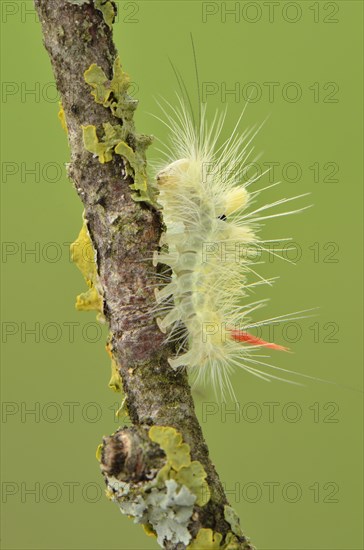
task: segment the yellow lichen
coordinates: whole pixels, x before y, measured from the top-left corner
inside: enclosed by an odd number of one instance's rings
[[[155,532],[150,524],[142,524],[144,531],[148,536],[155,537],[157,536]]]
[[[115,18],[116,12],[112,1],[110,0],[95,0],[95,8],[102,12],[105,23],[111,28]]]
[[[71,256],[72,260],[77,266],[83,275],[89,288],[86,292],[77,296],[76,301],[76,309],[85,311],[94,310],[98,311],[98,319],[103,321],[103,299],[99,292],[98,274],[94,248],[88,231],[85,219],[82,228],[75,242],[71,244]]]
[[[127,93],[130,83],[130,79],[127,73],[122,70],[119,57],[116,57],[113,67],[113,79],[109,80],[102,68],[95,64],[93,64],[85,71],[84,76],[86,83],[90,85],[93,89],[91,93],[97,103],[102,104],[105,108],[109,108],[115,117],[119,118],[126,121],[130,121],[137,104],[137,101],[130,97]]]
[[[120,418],[122,414],[123,414],[125,418],[129,416],[128,410],[127,407],[127,401],[126,397],[124,397],[119,408],[118,409],[115,413],[115,417],[118,418]]]
[[[130,186],[134,190],[140,191],[143,196],[147,194],[147,181],[146,164],[145,160],[141,156],[136,154],[132,148],[128,146],[125,142],[121,141],[115,148],[115,153],[123,157],[126,162],[132,169],[134,173],[134,184]]]
[[[151,137],[136,133],[133,120],[133,115],[138,102],[127,93],[130,85],[130,78],[122,69],[119,57],[114,60],[112,80],[108,79],[102,68],[93,63],[84,73],[85,82],[90,85],[92,89],[91,94],[96,102],[109,109],[113,115],[120,123],[115,126],[108,123],[103,125],[104,131],[101,135],[101,129],[91,125],[83,127],[84,148],[98,157],[101,164],[111,161],[114,152],[122,156],[125,162],[126,173],[133,177],[134,182],[131,186],[133,192],[133,199],[137,201],[145,201],[155,205],[154,195],[156,191],[148,180],[145,151],[151,142]]]
[[[96,132],[96,127],[92,125],[82,126],[83,135],[83,139],[84,145],[86,150],[98,156],[100,163],[109,162],[112,158],[112,154],[105,143],[99,142]]]
[[[109,500],[113,500],[114,498],[114,494],[112,490],[108,488],[105,489],[105,494],[108,499]]]
[[[111,377],[107,386],[115,392],[122,392],[122,379],[119,373],[118,367],[112,353],[112,349],[110,344],[109,342],[106,346],[106,350],[111,360]]]
[[[99,311],[102,306],[102,300],[96,288],[92,286],[87,292],[79,294],[76,298],[76,302],[75,306],[77,310],[84,311],[90,311],[95,310]]]
[[[113,151],[115,147],[124,137],[124,131],[120,125],[113,126],[109,123],[105,123],[103,126],[103,135],[100,141],[97,135],[96,127],[92,125],[82,126],[84,147],[88,151],[98,157],[99,162],[103,164],[112,160]]]
[[[60,121],[61,125],[63,129],[66,133],[68,136],[68,129],[65,114],[62,103],[60,101],[59,103],[59,108],[58,117]]]
[[[191,465],[190,450],[189,444],[183,443],[182,435],[174,428],[170,427],[152,426],[149,431],[149,436],[151,440],[159,444],[166,454],[168,462],[173,469],[177,471],[181,469],[183,466],[187,466]]]
[[[242,546],[241,544],[235,535],[231,532],[229,532],[226,537],[224,547],[223,545],[223,550],[241,550]],[[249,544],[247,541],[247,545]]]
[[[220,543],[221,545],[222,536],[220,533],[214,532],[210,529],[203,528],[198,531],[196,538],[191,542],[187,548],[189,550],[221,550]]]
[[[102,454],[103,444],[99,444],[97,447],[96,452],[96,458],[98,462],[102,462],[101,461]]]
[[[189,445],[183,442],[182,436],[174,427],[153,426],[149,431],[149,436],[152,441],[159,444],[166,454],[167,462],[165,466],[159,471],[158,476],[159,482],[164,482],[168,479],[174,479],[179,485],[187,487],[196,497],[196,505],[203,506],[210,500],[210,490],[206,480],[207,475],[201,463],[197,461],[191,461]]]
[[[181,485],[186,485],[192,493],[196,495],[196,504],[200,506],[204,506],[210,498],[210,491],[207,482],[205,481],[206,473],[201,463],[197,461],[192,461],[188,467],[181,468],[176,474],[172,471],[170,477],[176,480]]]

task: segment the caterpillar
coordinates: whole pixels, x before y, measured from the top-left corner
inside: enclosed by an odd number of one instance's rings
[[[263,211],[305,195],[279,200],[251,211],[250,207],[259,191],[251,193],[247,188],[257,180],[255,176],[242,185],[237,179],[254,148],[251,143],[259,129],[252,128],[240,133],[239,126],[245,110],[241,114],[228,139],[218,146],[218,142],[226,119],[226,112],[216,116],[208,123],[206,105],[201,106],[197,125],[191,111],[187,108],[183,97],[177,94],[177,107],[166,102],[166,107],[160,104],[166,119],[161,121],[168,127],[170,144],[165,151],[166,162],[158,168],[156,177],[165,228],[160,241],[160,250],[154,254],[154,265],[164,264],[170,267],[172,277],[162,274],[163,284],[155,289],[156,303],[156,320],[160,330],[166,334],[166,340],[178,342],[175,356],[168,358],[172,369],[187,367],[196,384],[212,383],[214,390],[225,398],[226,392],[235,398],[229,375],[236,366],[265,380],[282,379],[274,374],[260,370],[257,365],[268,365],[254,358],[254,352],[262,348],[288,350],[283,346],[263,340],[247,332],[252,326],[251,313],[262,306],[265,300],[251,303],[247,301],[249,290],[256,285],[269,282],[262,277],[254,282],[249,282],[249,275],[255,274],[249,252],[254,246],[264,250],[264,242],[259,239],[259,225],[264,218],[290,214],[304,209],[265,216]]]

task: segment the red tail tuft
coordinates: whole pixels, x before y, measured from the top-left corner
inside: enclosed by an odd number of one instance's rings
[[[236,330],[231,330],[231,335],[233,339],[237,341],[246,342],[253,345],[262,346],[272,349],[283,351],[288,351],[288,348],[274,343],[269,343],[244,331]]]

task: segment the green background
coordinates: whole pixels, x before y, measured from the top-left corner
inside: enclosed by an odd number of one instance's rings
[[[362,2],[280,2],[272,15],[266,2],[226,2],[226,9],[239,9],[240,15],[223,15],[224,2],[152,1],[122,2],[114,36],[126,71],[130,74],[140,103],[136,118],[138,130],[165,139],[165,128],[148,113],[160,114],[155,100],[159,95],[173,101],[177,86],[168,58],[178,67],[197,106],[197,87],[189,33],[193,32],[201,88],[211,82],[215,93],[208,97],[210,113],[227,105],[222,90],[237,87],[240,97],[228,96],[227,135],[242,110],[249,81],[262,96],[248,106],[243,127],[268,119],[255,141],[256,152],[263,152],[259,163],[278,162],[273,178],[282,184],[262,194],[259,205],[277,198],[310,192],[311,196],[300,200],[300,206],[315,205],[300,215],[269,220],[262,234],[268,238],[291,236],[302,256],[295,266],[276,258],[257,269],[266,276],[281,276],[273,287],[257,287],[256,298],[271,298],[265,312],[257,312],[256,320],[319,306],[316,318],[300,320],[296,326],[276,328],[275,341],[290,346],[293,354],[274,353],[274,365],[333,381],[338,385],[309,382],[304,387],[275,382],[268,384],[242,371],[232,377],[240,408],[230,415],[207,388],[196,395],[196,407],[214,461],[245,530],[260,550],[362,549],[362,435],[361,382],[362,227],[361,222],[362,186]],[[97,329],[94,315],[75,311],[75,296],[86,288],[81,275],[70,262],[66,243],[72,242],[80,229],[82,207],[63,167],[70,157],[65,137],[59,125],[52,73],[31,2],[2,2],[2,238],[3,242],[2,331],[2,549],[152,549],[158,546],[106,499],[94,452],[103,434],[110,434],[119,426],[113,415],[119,398],[108,389],[109,361],[104,350],[107,328]],[[38,322],[40,338],[25,333]],[[274,97],[268,95],[269,82],[277,82]],[[297,164],[302,172],[299,181],[293,182]],[[292,102],[295,89],[302,91],[302,98]],[[256,188],[270,184],[268,173]],[[158,158],[157,145],[150,150],[150,158]],[[74,323],[74,338],[69,338],[69,323]],[[70,402],[74,403],[74,419],[69,418]],[[26,173],[38,163],[38,175]],[[215,12],[203,20],[203,9]],[[70,498],[70,484],[74,484],[74,497]],[[26,414],[33,407],[37,415]],[[319,166],[319,174],[309,167]]]

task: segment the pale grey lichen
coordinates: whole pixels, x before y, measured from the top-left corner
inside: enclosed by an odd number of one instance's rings
[[[147,509],[141,521],[143,523],[150,523],[157,534],[157,541],[162,547],[165,540],[175,543],[182,542],[187,545],[192,538],[187,527],[193,512],[193,508],[196,498],[186,486],[179,487],[175,480],[171,479],[165,481],[166,492],[154,488],[146,499]]]
[[[232,532],[236,535],[241,537],[244,536],[242,529],[240,525],[240,521],[238,516],[233,508],[225,504],[224,509],[224,517],[226,521],[230,524]]]
[[[156,486],[156,481],[151,482],[148,489],[144,488],[142,492],[138,494],[131,490],[128,484],[120,481],[113,477],[108,477],[108,485],[114,494],[112,499],[118,503],[123,514],[134,517],[134,523],[150,525],[156,534],[158,543],[163,547],[165,540],[174,543],[182,542],[186,545],[190,542],[191,536],[188,527],[193,511],[196,497],[186,486],[180,486],[174,479],[166,479],[162,487]]]

